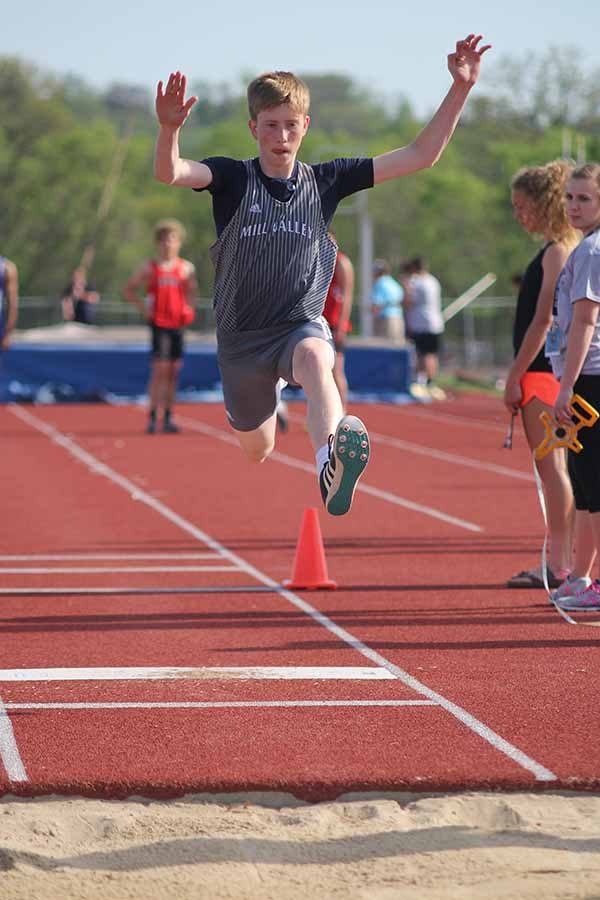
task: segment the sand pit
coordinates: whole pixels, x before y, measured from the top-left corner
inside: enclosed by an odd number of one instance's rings
[[[474,793],[439,796],[407,795],[347,796],[334,802],[312,805],[302,803],[287,795],[193,796],[166,802],[146,800],[106,801],[55,797],[28,799],[0,798],[0,895],[3,900],[166,900],[224,900],[276,899],[347,900],[543,900],[600,900],[600,796],[592,794],[514,794]]]

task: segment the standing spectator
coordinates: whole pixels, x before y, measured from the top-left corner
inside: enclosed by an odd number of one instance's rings
[[[399,282],[392,277],[389,263],[384,259],[376,259],[373,264],[373,274],[374,278],[371,295],[373,320],[373,332],[376,337],[384,337],[396,344],[404,344],[404,320],[402,306],[404,291]]]
[[[16,265],[5,257],[0,256],[0,350],[8,350],[12,333],[16,327],[18,311],[18,271]]]
[[[553,371],[560,381],[560,388],[554,404],[554,414],[559,424],[570,425],[572,421],[572,394],[577,393],[595,408],[600,411],[600,164],[590,163],[574,168],[566,186],[566,207],[570,224],[583,233],[583,239],[570,255],[559,277],[554,304],[552,325],[546,341],[546,352],[552,362]],[[568,450],[568,470],[574,494],[576,511],[575,546],[575,568],[570,581],[552,596],[562,609],[600,609],[600,582],[589,580],[594,555],[587,553],[590,532],[594,541],[596,558],[600,558],[600,419],[591,427],[582,428],[577,435],[583,449],[578,453]]]
[[[182,362],[184,339],[184,328],[193,321],[197,290],[194,265],[178,255],[185,236],[185,229],[176,219],[160,221],[155,227],[155,237],[157,248],[157,258],[146,261],[128,281],[124,290],[125,298],[136,305],[150,324],[152,332],[152,364],[149,388],[149,418],[146,433],[155,434],[157,427],[157,416],[163,411],[163,432],[176,434],[180,430],[172,418],[178,377]],[[140,297],[140,288],[145,296]]]
[[[95,322],[97,308],[100,298],[99,294],[92,285],[88,283],[86,269],[81,266],[74,270],[71,281],[64,289],[61,300],[64,320],[90,325]]]
[[[543,439],[545,432],[539,417],[542,412],[552,415],[559,388],[558,382],[544,353],[544,343],[551,321],[557,279],[571,251],[578,241],[578,234],[568,221],[563,195],[571,167],[565,160],[556,160],[545,165],[520,169],[512,180],[512,201],[515,217],[527,233],[542,237],[543,245],[524,272],[518,295],[513,331],[514,360],[507,376],[504,394],[504,405],[513,416],[520,411],[529,448],[533,452]],[[573,497],[568,477],[564,450],[557,449],[536,463],[542,484],[547,509],[550,548],[547,576],[549,586],[556,588],[566,579],[571,566],[573,515]],[[519,573],[508,580],[507,587],[543,587],[543,574],[540,568]]]
[[[406,293],[404,307],[407,335],[414,343],[416,354],[416,372],[417,394],[429,395],[434,399],[445,399],[445,393],[434,384],[439,371],[439,356],[444,325],[441,300],[441,285],[437,278],[428,271],[425,259],[418,255],[405,267],[408,277],[404,283]]]
[[[346,337],[351,328],[350,318],[353,300],[354,280],[354,267],[348,256],[338,249],[336,263],[325,302],[323,313],[331,329],[335,351],[335,361],[333,371],[333,376],[339,392],[344,412],[347,410],[348,396],[348,386],[345,371],[345,349]],[[330,231],[330,237],[335,241],[335,234]]]

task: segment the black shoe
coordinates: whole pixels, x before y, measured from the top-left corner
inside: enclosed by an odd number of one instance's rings
[[[156,433],[156,423],[155,419],[150,419],[148,422],[146,429],[146,433],[148,434],[152,434]]]
[[[173,434],[180,433],[180,428],[173,422],[169,419],[165,419],[163,425],[163,433],[169,433]]]
[[[343,515],[350,510],[352,503],[356,485],[370,458],[370,446],[368,434],[364,423],[356,417],[347,415],[342,417],[330,442],[330,457],[328,462],[324,465],[319,478],[321,491],[327,511],[332,515]]]

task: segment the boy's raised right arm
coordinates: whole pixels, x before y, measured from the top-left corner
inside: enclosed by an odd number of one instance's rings
[[[185,101],[186,77],[179,72],[171,73],[164,91],[162,81],[158,82],[155,108],[160,127],[155,147],[154,174],[157,180],[168,184],[192,188],[207,188],[212,180],[212,173],[209,167],[199,162],[181,158],[179,152],[179,131],[187,119],[191,110],[198,98],[194,96]]]

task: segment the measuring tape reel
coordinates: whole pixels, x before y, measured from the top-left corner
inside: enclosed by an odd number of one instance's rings
[[[571,407],[573,411],[571,425],[564,425],[558,422],[545,411],[541,412],[539,417],[544,425],[546,433],[543,439],[534,452],[535,459],[539,460],[555,449],[565,447],[576,453],[581,451],[582,445],[577,438],[577,432],[584,427],[592,427],[600,417],[598,411],[582,397],[578,394],[574,394],[571,400]]]

